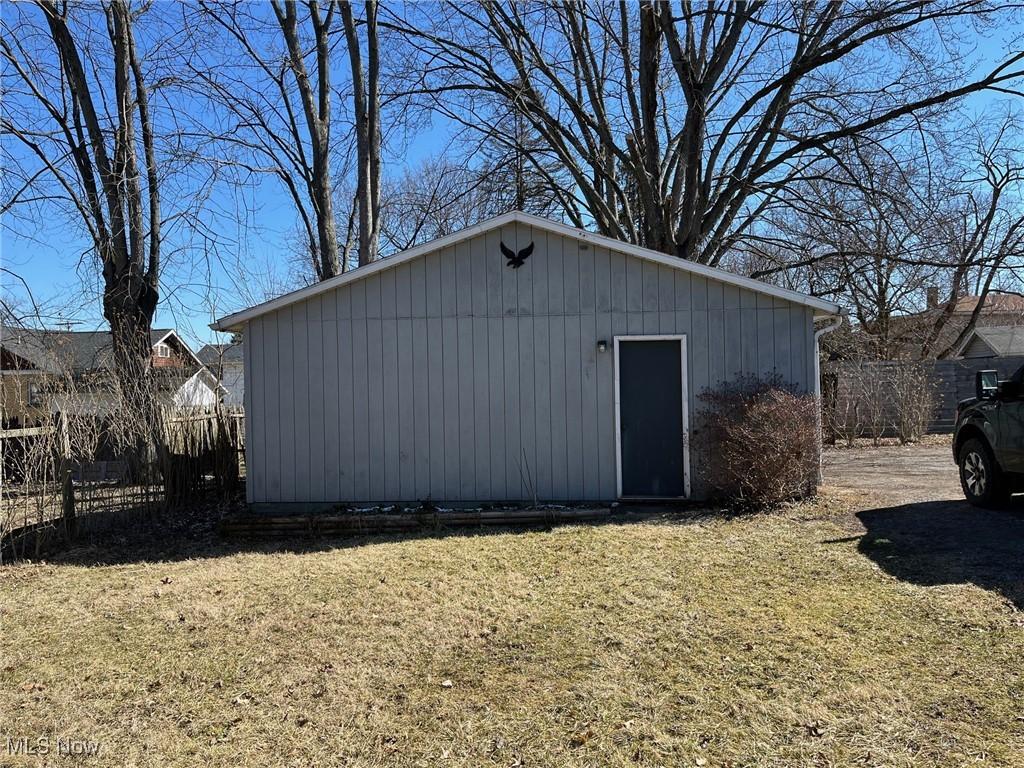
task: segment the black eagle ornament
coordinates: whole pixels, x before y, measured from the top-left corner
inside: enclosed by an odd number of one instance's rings
[[[517,269],[523,265],[525,261],[532,253],[534,249],[534,244],[531,240],[530,244],[516,253],[509,248],[502,242],[500,242],[501,251],[507,260],[507,266]]]

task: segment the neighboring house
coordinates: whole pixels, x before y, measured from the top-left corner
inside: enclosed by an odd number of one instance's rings
[[[887,351],[870,347],[871,336],[851,327],[829,336],[825,344],[828,353],[823,378],[825,420],[839,433],[861,430],[866,435],[880,434],[892,435],[896,418],[890,389],[892,378],[901,371],[925,376],[935,398],[935,406],[927,421],[927,432],[947,433],[953,430],[958,402],[974,393],[975,373],[982,368],[998,369],[1003,376],[1009,376],[1024,360],[1024,297],[1006,293],[989,293],[977,318],[975,327],[956,348],[957,339],[969,324],[980,299],[976,296],[960,296],[952,304],[939,302],[938,289],[928,289],[928,309],[922,312],[890,318],[891,343]],[[937,318],[949,308],[950,315],[926,357],[921,354],[922,342],[934,328]],[[947,359],[936,359],[938,355],[948,350]],[[1000,358],[983,364],[982,358]]]
[[[964,358],[1013,357],[1024,356],[1024,325],[1011,325],[1009,326],[986,326],[975,328],[963,344],[957,356]]]
[[[35,425],[49,414],[43,388],[48,377],[47,373],[28,360],[17,355],[2,344],[3,339],[0,337],[0,429],[12,428]],[[8,330],[4,327],[0,327],[0,336],[6,336]]]
[[[199,359],[218,379],[223,389],[222,401],[224,405],[242,407],[244,400],[244,372],[242,340],[236,340],[226,344],[208,344],[201,349],[197,355]]]
[[[991,292],[985,298],[985,302],[980,314],[980,318],[984,318],[984,325],[1011,325],[1024,319],[1024,296],[1011,293],[1001,293]],[[966,295],[958,298],[953,307],[955,317],[962,318],[965,323],[976,307],[981,297]],[[933,310],[940,309],[943,305],[937,304]]]
[[[935,289],[928,289],[928,308],[921,312],[890,319],[893,337],[899,342],[900,357],[912,359],[920,358],[920,346],[939,318],[949,306],[949,302],[940,302]],[[1024,324],[1024,296],[1001,293],[988,293],[977,319],[976,327],[1009,326]],[[931,348],[931,357],[943,352],[955,343],[960,334],[967,326],[980,300],[978,296],[964,295],[953,301],[952,312]]]
[[[211,327],[244,335],[247,491],[251,504],[325,506],[340,502],[466,502],[700,497],[708,493],[698,468],[712,456],[690,425],[699,422],[700,393],[745,375],[779,376],[804,393],[816,390],[815,318],[835,317],[840,308],[832,303],[515,211],[224,318]]]
[[[0,378],[2,382],[0,417],[5,428],[34,425],[52,413],[107,414],[113,410],[114,400],[112,385],[113,352],[110,333],[28,329],[3,325],[0,329]],[[151,361],[158,396],[162,401],[184,407],[213,407],[219,398],[219,386],[213,374],[203,366],[185,342],[171,328],[151,331],[152,353]]]

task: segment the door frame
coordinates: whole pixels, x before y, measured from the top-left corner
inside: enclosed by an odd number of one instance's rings
[[[642,499],[646,498],[663,499],[685,499],[690,497],[690,442],[688,405],[687,358],[687,334],[653,334],[649,335],[622,335],[613,337],[614,349],[615,450],[616,458],[616,498]],[[620,396],[620,342],[642,342],[644,341],[678,341],[680,349],[683,453],[684,495],[680,497],[640,497],[634,496],[624,497],[622,491],[621,401]]]

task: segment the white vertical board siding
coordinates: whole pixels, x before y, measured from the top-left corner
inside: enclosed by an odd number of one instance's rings
[[[311,503],[407,501],[567,500],[610,499],[615,496],[614,336],[628,334],[686,334],[689,412],[700,414],[700,392],[741,376],[777,376],[802,391],[813,391],[813,311],[805,307],[515,223],[256,319],[246,327],[246,390],[249,500],[254,503]],[[515,252],[534,242],[534,252],[520,269],[509,268],[500,249],[501,241]],[[703,486],[697,475],[692,478],[693,496],[700,496]],[[606,353],[596,351],[601,339],[609,342]]]

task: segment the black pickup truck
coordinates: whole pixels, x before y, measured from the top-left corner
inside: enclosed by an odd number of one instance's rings
[[[988,507],[999,506],[1008,500],[1011,493],[1024,489],[1024,366],[1009,379],[1000,381],[996,371],[990,370],[977,372],[975,397],[958,402],[953,446],[954,457],[959,467],[961,484],[967,500],[974,505]]]

